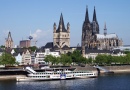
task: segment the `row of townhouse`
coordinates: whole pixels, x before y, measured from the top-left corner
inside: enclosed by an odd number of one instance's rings
[[[34,64],[45,63],[44,60],[44,59],[46,56],[47,55],[51,55],[57,57],[61,56],[60,55],[60,52],[56,51],[52,48],[48,47],[44,46],[46,47],[41,47],[41,48],[36,50],[35,52],[31,52],[30,50],[21,48],[17,48],[6,50],[6,52],[10,53],[16,58],[16,62],[20,63],[18,64],[21,65],[25,65],[32,64],[30,65]],[[105,54],[115,56],[125,56],[124,51],[119,50],[121,49],[107,50],[103,50],[91,49],[85,48],[85,57],[88,58],[92,58],[93,60],[95,59],[97,55],[101,54]],[[81,47],[71,47],[70,50],[70,52],[73,52],[75,50],[81,50]],[[0,55],[2,55],[2,51],[3,52],[0,48]],[[50,46],[52,45],[47,45]]]
[[[43,51],[39,51],[31,52],[31,51],[27,49],[22,51],[23,52],[15,52],[14,48],[13,50],[12,48],[11,53],[16,59],[16,62],[18,62],[20,66],[21,65],[30,65],[34,64],[45,63],[44,60],[44,59],[46,56],[47,55],[51,55],[57,57],[61,56],[60,55],[59,52],[50,50],[51,49],[46,49]]]

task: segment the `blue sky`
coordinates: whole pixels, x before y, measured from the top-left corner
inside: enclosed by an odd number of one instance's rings
[[[52,42],[53,40],[53,25],[55,21],[58,27],[59,22],[61,11],[64,19],[65,27],[68,21],[70,24],[70,32],[71,38],[70,42],[71,46],[76,46],[78,43],[81,44],[81,38],[82,28],[83,22],[85,18],[86,8],[86,6],[88,6],[89,16],[90,21],[92,21],[94,6],[96,7],[96,12],[101,34],[103,33],[104,23],[105,22],[106,22],[107,28],[107,32],[110,33],[115,33],[119,36],[118,37],[123,39],[124,43],[124,45],[126,45],[130,44],[130,16],[130,0],[0,0],[0,32],[1,30],[0,37],[0,45],[4,45],[5,43],[5,38],[7,37],[8,31],[11,31],[12,36],[15,45],[19,45],[19,41],[23,39],[27,39],[30,34],[30,30],[34,38],[33,42],[34,41],[38,39],[37,46],[42,46],[46,44],[48,42]]]

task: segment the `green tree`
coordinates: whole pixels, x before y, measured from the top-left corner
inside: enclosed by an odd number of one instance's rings
[[[6,47],[3,45],[1,45],[0,48],[4,49]]]
[[[93,63],[93,59],[91,57],[87,59],[87,64],[92,64]]]
[[[82,56],[80,56],[80,63],[86,64],[87,62],[87,58],[86,58]]]
[[[80,57],[82,56],[80,51],[78,50],[77,50],[73,51],[73,53],[71,55],[72,61],[76,63],[80,63]]]
[[[47,55],[44,60],[45,62],[50,63],[53,56],[51,55]]]
[[[0,64],[2,65],[6,65],[4,66],[9,65],[14,65],[16,62],[15,58],[10,54],[6,53],[3,53],[1,57],[0,58]]]
[[[71,57],[65,54],[62,54],[60,58],[60,60],[61,64],[65,66],[65,65],[69,65],[73,62],[72,61]]]
[[[52,65],[60,63],[59,62],[59,57],[56,57],[51,55],[47,55],[44,60],[45,62],[49,63],[53,64]]]
[[[130,63],[130,53],[128,53],[125,57],[125,63],[128,64]]]
[[[129,54],[130,52],[130,50],[129,49],[125,49],[124,52],[125,54]]]
[[[107,65],[111,65],[112,61],[113,61],[113,57],[111,55],[107,55],[106,57],[107,59],[106,63]]]
[[[103,54],[99,54],[96,58],[95,63],[99,64],[100,65],[105,65],[107,62],[107,55]]]
[[[29,49],[33,52],[38,48],[36,46],[33,46],[28,48]]]
[[[56,57],[56,61],[55,63],[57,66],[60,62],[60,57]]]

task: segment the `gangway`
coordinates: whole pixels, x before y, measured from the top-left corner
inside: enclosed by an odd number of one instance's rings
[[[106,73],[115,73],[113,71],[109,71],[109,70],[100,66],[97,65],[92,67],[99,69],[100,70],[102,70]]]
[[[26,67],[25,70],[29,73],[36,73],[36,71],[35,71],[31,68],[30,67]]]

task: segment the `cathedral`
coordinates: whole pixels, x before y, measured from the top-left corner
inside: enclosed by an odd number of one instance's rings
[[[112,50],[114,48],[118,48],[116,47],[122,46],[123,41],[120,39],[118,37],[115,33],[111,34],[107,34],[107,31],[106,24],[105,22],[104,29],[104,34],[100,34],[99,25],[97,20],[95,7],[94,6],[93,18],[91,23],[89,19],[88,8],[86,8],[86,11],[85,20],[82,27],[82,37],[81,41],[82,39],[81,43],[82,47],[82,53],[84,57],[85,51],[86,49],[90,49],[105,50]]]
[[[59,25],[57,29],[56,23],[54,23],[53,28],[53,46],[54,50],[59,51],[61,52],[59,53],[67,53],[69,51],[70,45],[70,25],[68,21],[67,26],[67,30],[65,27],[62,13],[61,14],[59,22]]]
[[[13,40],[11,36],[11,32],[8,33],[8,38],[6,39],[5,46],[7,48],[13,48]]]

